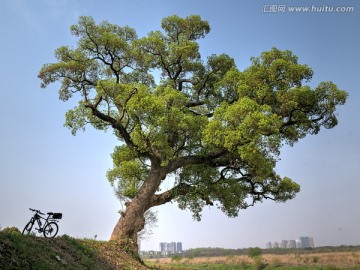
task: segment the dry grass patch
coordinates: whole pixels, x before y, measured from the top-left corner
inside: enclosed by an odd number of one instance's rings
[[[279,255],[269,254],[262,256],[265,263],[270,265],[297,266],[302,266],[306,265],[313,266],[321,266],[330,265],[338,267],[350,267],[355,266],[360,264],[360,251],[355,252],[340,252],[318,253],[311,253],[303,254],[299,253]]]
[[[351,267],[360,265],[360,250],[355,252],[346,252],[306,253],[296,253],[279,255],[273,254],[266,254],[261,256],[263,262],[267,265],[275,267],[282,266],[332,266],[342,268],[347,267]],[[246,255],[241,255],[239,256],[227,256],[209,257],[187,258],[183,258],[178,262],[185,265],[210,264],[239,265],[250,265],[255,261]],[[148,262],[156,263],[162,265],[169,265],[174,263],[171,258],[159,258],[155,259],[147,259]]]

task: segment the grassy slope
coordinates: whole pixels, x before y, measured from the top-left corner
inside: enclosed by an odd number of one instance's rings
[[[128,253],[122,249],[115,242],[105,242],[90,240],[81,240],[72,238],[68,236],[63,236],[52,239],[47,239],[42,237],[28,236],[23,236],[16,229],[0,231],[0,270],[34,269],[35,270],[72,269],[76,270],[89,269],[93,270],[102,269],[110,270],[115,269],[121,269],[128,270],[132,269],[145,270],[149,269],[137,261]]]

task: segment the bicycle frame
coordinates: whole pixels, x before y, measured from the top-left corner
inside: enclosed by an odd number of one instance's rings
[[[50,218],[51,214],[50,216],[49,214],[47,218],[45,218],[41,216],[37,213],[36,212],[32,218],[32,222],[34,226],[35,222],[36,221],[38,228],[35,228],[36,231],[37,229],[39,233],[43,232],[43,230],[49,222],[49,219],[52,222],[58,222],[57,220],[53,219]],[[44,220],[46,220],[45,221],[42,225],[41,219]]]
[[[23,230],[22,234],[24,234],[28,235],[31,231],[36,223],[38,228],[34,228],[35,231],[36,229],[39,233],[43,233],[44,237],[48,238],[52,238],[56,236],[58,232],[57,218],[61,218],[63,214],[49,212],[48,214],[47,212],[47,218],[42,217],[41,215],[46,215],[39,210],[31,209],[32,208],[28,209],[35,212],[35,213],[31,218],[29,222],[28,222]],[[43,224],[41,220],[45,220]]]

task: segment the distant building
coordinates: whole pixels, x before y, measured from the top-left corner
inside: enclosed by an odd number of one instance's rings
[[[313,248],[315,248],[314,241],[315,240],[311,237],[309,238],[310,246]]]
[[[179,251],[181,254],[182,250],[182,242],[177,242],[176,246],[177,244],[176,250],[179,254]]]
[[[177,253],[181,253],[182,251],[182,242],[166,242],[162,242],[159,244],[160,252],[167,254]]]
[[[286,240],[282,240],[280,244],[280,248],[287,248],[288,241]]]
[[[301,236],[303,237],[299,237],[299,239],[301,244],[301,248],[314,248],[314,242],[313,238],[312,238],[305,236]]]
[[[160,245],[160,251],[162,252],[166,252],[167,250],[167,243],[163,242],[161,242]]]
[[[289,240],[287,244],[287,248],[294,249],[296,248],[296,241],[294,240]]]
[[[283,240],[280,242],[275,242],[271,243],[271,242],[266,243],[266,247],[267,249],[276,248],[288,248],[292,249],[299,248],[314,248],[314,239],[311,237],[306,236],[302,236],[297,240]]]
[[[176,248],[176,243],[174,242],[170,242],[172,243],[168,243],[168,251],[174,253],[177,251]]]

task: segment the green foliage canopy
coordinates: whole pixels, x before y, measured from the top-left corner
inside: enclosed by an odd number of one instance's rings
[[[304,84],[312,78],[313,72],[311,68],[298,62],[298,58],[289,50],[282,51],[275,48],[251,59],[252,63],[248,68],[242,71],[237,68],[233,59],[225,54],[209,56],[205,61],[201,57],[197,40],[204,37],[210,30],[209,23],[194,15],[183,18],[172,16],[163,19],[161,25],[163,30],[150,32],[146,37],[138,38],[135,30],[127,26],[121,27],[105,21],[98,24],[90,17],[80,17],[78,24],[71,26],[71,32],[79,39],[75,48],[64,46],[56,50],[55,55],[58,62],[44,65],[39,74],[43,88],[54,82],[60,82],[59,96],[64,102],[75,95],[80,98],[77,106],[66,113],[66,126],[75,134],[89,124],[100,130],[112,129],[121,143],[116,147],[112,156],[114,165],[106,174],[121,199],[129,202],[138,195],[142,187],[150,182],[149,171],[157,165],[176,178],[173,188],[164,191],[159,188],[162,180],[157,182],[157,192],[149,199],[148,208],[171,201],[177,201],[180,208],[192,210],[195,218],[200,219],[202,207],[215,204],[229,216],[237,216],[239,211],[265,199],[271,199],[281,203],[293,198],[301,188],[288,177],[281,177],[274,170],[283,144],[292,145],[308,134],[317,134],[321,128],[332,128],[337,124],[336,107],[345,103],[347,94],[331,82],[323,82],[313,89]]]

